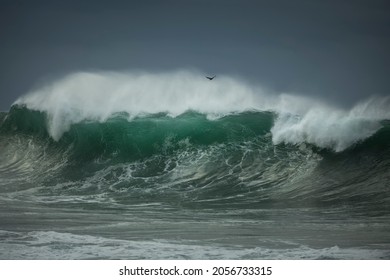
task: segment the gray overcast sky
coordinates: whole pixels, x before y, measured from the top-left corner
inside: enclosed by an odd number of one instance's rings
[[[324,1],[304,0],[244,1],[221,0],[175,1],[114,1],[38,1],[0,0],[0,110],[8,110],[12,102],[42,80],[81,70],[128,70],[134,69],[160,71],[188,68],[196,68],[208,74],[221,73],[243,77],[252,83],[257,83],[277,92],[294,92],[307,95],[314,95],[346,107],[372,94],[381,95],[390,95],[389,75],[390,71],[390,1],[368,0]]]

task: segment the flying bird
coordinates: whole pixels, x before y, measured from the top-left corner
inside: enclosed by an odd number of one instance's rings
[[[215,75],[212,77],[210,77],[206,76],[207,79],[212,80],[217,76]]]

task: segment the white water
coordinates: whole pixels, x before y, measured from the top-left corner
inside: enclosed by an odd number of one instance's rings
[[[358,104],[350,110],[343,110],[331,107],[310,99],[286,94],[274,95],[268,94],[258,87],[254,87],[236,79],[226,76],[219,76],[211,82],[200,73],[188,70],[164,73],[104,72],[91,73],[81,72],[72,74],[32,92],[18,99],[15,104],[24,105],[30,109],[46,112],[48,116],[48,132],[54,140],[59,140],[72,124],[84,121],[104,121],[115,113],[122,112],[128,113],[131,118],[138,115],[165,112],[174,117],[190,110],[206,114],[211,118],[248,110],[273,111],[279,114],[271,131],[274,144],[278,144],[284,142],[294,144],[305,142],[314,144],[320,147],[330,148],[336,151],[341,151],[373,134],[381,127],[380,120],[390,119],[390,98],[374,98]]]
[[[283,245],[290,244],[290,248],[278,248],[229,246],[210,243],[204,244],[189,240],[162,240],[155,239],[150,241],[136,240],[127,240],[87,235],[81,235],[51,231],[39,231],[22,233],[11,232],[0,230],[0,236],[6,236],[0,243],[0,259],[91,259],[137,259],[141,256],[146,259],[386,259],[389,254],[388,250],[361,248],[339,248],[338,246],[316,249],[294,243],[279,241]]]
[[[344,150],[350,146],[369,137],[381,128],[380,120],[390,119],[390,98],[372,98],[358,104],[348,111],[334,108],[320,104],[313,103],[308,106],[298,114],[293,110],[289,112],[285,110],[279,110],[279,115],[271,131],[274,144],[284,143],[298,144],[304,142],[314,144],[319,147],[330,148],[338,152]],[[282,102],[289,104],[294,104],[294,97],[290,96],[288,98],[290,102]]]

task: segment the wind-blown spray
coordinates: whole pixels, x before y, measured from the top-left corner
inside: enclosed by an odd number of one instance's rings
[[[82,72],[69,75],[62,79],[30,93],[18,99],[15,104],[25,106],[29,109],[43,112],[47,115],[48,131],[52,138],[57,141],[70,129],[71,125],[85,121],[93,121],[104,122],[109,118],[118,113],[126,113],[129,120],[138,116],[150,114],[165,113],[172,117],[176,117],[188,111],[194,111],[207,115],[210,120],[223,116],[252,110],[259,111],[271,111],[279,114],[271,131],[274,144],[284,143],[297,144],[305,142],[337,151],[341,151],[362,140],[372,135],[381,128],[380,120],[390,119],[390,111],[389,98],[372,98],[355,106],[349,110],[337,109],[306,98],[283,94],[277,96],[268,94],[260,88],[248,85],[236,79],[222,75],[212,82],[205,79],[200,73],[187,71],[178,71],[167,73],[160,73],[104,72],[92,73]]]

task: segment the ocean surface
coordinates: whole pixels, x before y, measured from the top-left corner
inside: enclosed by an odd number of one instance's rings
[[[390,98],[373,98],[348,109],[335,108],[290,95],[282,95],[277,98],[268,97],[229,77],[218,77],[212,82],[195,77],[194,73],[180,72],[167,75],[116,73],[77,73],[29,93],[17,100],[8,112],[0,113],[0,259],[390,259]]]

